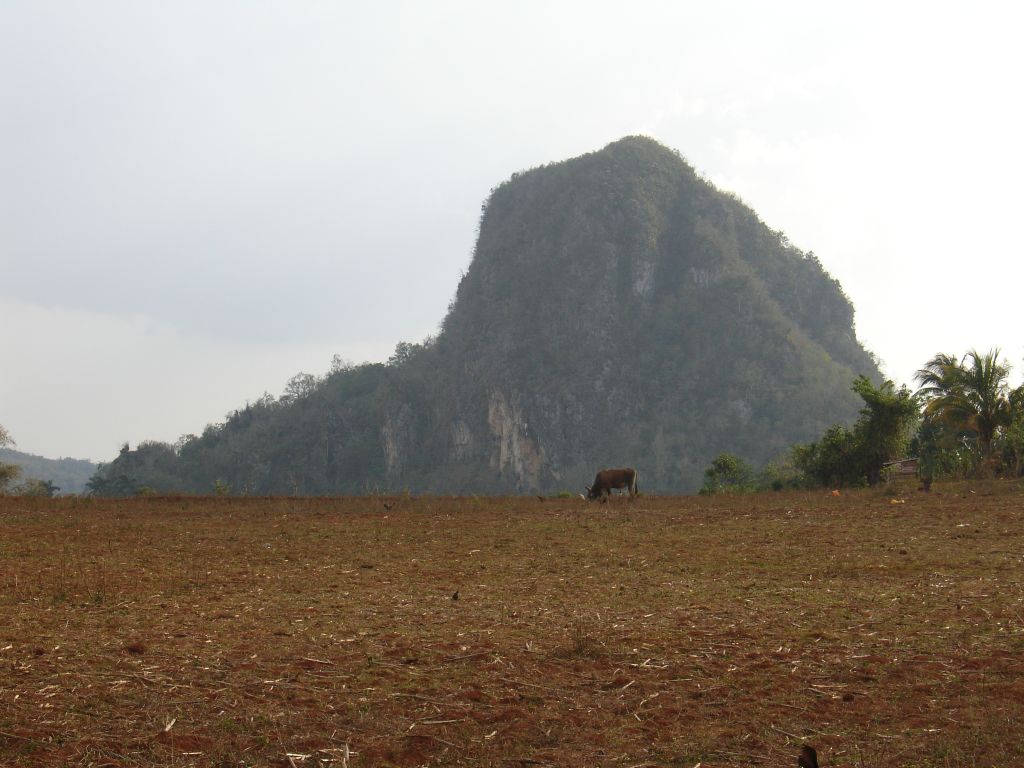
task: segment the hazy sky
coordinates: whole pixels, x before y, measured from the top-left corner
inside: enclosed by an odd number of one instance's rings
[[[333,353],[355,362],[386,359],[398,341],[418,341],[436,330],[471,255],[481,205],[491,189],[514,172],[593,151],[624,135],[642,132],[679,151],[717,186],[736,193],[801,249],[814,251],[855,304],[858,335],[896,381],[911,383],[914,370],[935,353],[1000,346],[1018,373],[1024,364],[1020,214],[1024,169],[1024,112],[1021,95],[1023,7],[1013,3],[448,2],[2,1],[0,17],[0,420],[25,452],[109,461],[122,443],[193,433],[267,391],[277,396],[293,373],[326,373]]]

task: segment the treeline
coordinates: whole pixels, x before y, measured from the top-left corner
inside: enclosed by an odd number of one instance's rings
[[[393,376],[392,364],[351,365],[336,357],[328,374],[322,377],[300,372],[289,381],[280,397],[268,394],[228,414],[224,422],[208,425],[201,434],[185,434],[174,444],[145,440],[133,449],[126,443],[112,462],[101,464],[87,486],[92,494],[104,496],[121,496],[173,493],[253,495],[316,495],[361,494],[375,490],[383,478],[383,462],[379,457],[379,423],[376,417],[381,389]]]
[[[706,470],[701,493],[739,492],[771,488],[828,486],[835,488],[876,484],[882,479],[887,462],[911,457],[918,461],[918,474],[926,490],[934,481],[989,477],[1020,477],[1024,468],[1024,384],[1012,389],[1008,382],[1010,367],[995,349],[983,354],[974,349],[962,357],[938,353],[915,375],[919,388],[913,393],[905,386],[898,388],[889,380],[876,387],[866,377],[858,377],[851,387],[864,401],[858,420],[851,426],[833,424],[817,441],[794,445],[782,460],[768,464],[759,473],[735,454],[721,453]]]
[[[996,349],[983,354],[973,350],[962,357],[939,353],[918,370],[916,392],[887,380],[878,385],[859,375],[850,386],[863,404],[853,425],[833,424],[815,441],[793,444],[780,459],[766,463],[759,471],[734,453],[721,452],[705,470],[701,494],[821,487],[839,488],[873,485],[884,479],[887,463],[897,459],[917,458],[919,476],[926,489],[935,481],[993,477],[1020,477],[1024,471],[1024,386],[1009,387],[1010,367]],[[209,426],[201,435],[185,435],[174,445],[146,441],[132,450],[125,444],[117,461],[101,466],[88,483],[88,493],[106,496],[129,496],[171,492],[230,494],[274,493],[285,483],[295,494],[335,492],[331,480],[317,475],[333,465],[352,475],[344,493],[360,494],[381,490],[372,480],[385,478],[383,463],[371,465],[379,425],[370,412],[382,384],[398,386],[395,371],[413,369],[431,345],[402,345],[386,365],[352,366],[336,358],[327,377],[299,374],[289,381],[280,399],[268,395],[230,414],[224,423]],[[51,496],[62,490],[51,481],[23,476],[19,465],[0,461],[0,494]],[[331,436],[344,424],[349,438],[334,445]],[[0,449],[14,444],[9,434],[0,425]],[[298,445],[288,437],[305,435]],[[321,418],[326,409],[335,419]]]

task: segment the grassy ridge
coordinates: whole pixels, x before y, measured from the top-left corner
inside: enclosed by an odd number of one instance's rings
[[[1016,725],[1024,719],[1024,587],[1021,576],[1024,530],[1020,488],[997,484],[894,497],[877,491],[712,498],[645,498],[602,505],[532,498],[158,499],[0,499],[0,765],[423,765],[577,765],[720,766],[793,764],[800,740],[815,743],[824,766],[962,766],[1024,763]]]

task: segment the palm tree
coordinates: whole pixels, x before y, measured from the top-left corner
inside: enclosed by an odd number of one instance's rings
[[[19,465],[0,462],[0,495],[4,494],[9,485],[21,474],[21,468]],[[0,424],[0,449],[16,444],[4,427]]]
[[[991,456],[993,440],[999,429],[1010,424],[1011,411],[1009,406],[1007,380],[1010,366],[999,362],[1000,349],[994,348],[984,355],[972,349],[959,361],[952,355],[938,354],[916,373],[916,377],[921,386],[917,393],[925,400],[924,415],[955,429],[972,431],[976,433],[983,458],[987,461]]]
[[[1006,443],[1014,459],[1014,476],[1019,477],[1022,472],[1022,465],[1024,465],[1024,383],[1010,393],[1008,397],[1010,416],[1010,422],[1005,431]]]

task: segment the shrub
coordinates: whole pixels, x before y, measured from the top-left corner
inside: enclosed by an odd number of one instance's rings
[[[756,486],[752,469],[744,460],[732,454],[726,453],[721,453],[714,459],[709,467],[705,470],[703,487],[699,490],[701,495],[710,495],[718,493],[745,492],[754,490]]]

